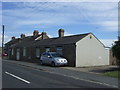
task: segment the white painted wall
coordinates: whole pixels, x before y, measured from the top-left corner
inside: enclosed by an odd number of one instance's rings
[[[76,67],[92,66],[98,66],[105,65],[109,65],[109,49],[106,49],[101,42],[97,40],[99,39],[95,39],[97,38],[93,36],[95,35],[90,34],[88,35],[84,38],[76,43]],[[92,35],[92,37],[90,40],[90,35]]]

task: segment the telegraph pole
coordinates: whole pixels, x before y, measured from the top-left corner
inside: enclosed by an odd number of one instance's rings
[[[118,3],[118,41],[120,41],[120,0]]]
[[[3,56],[4,48],[4,25],[2,25],[2,58],[3,60]]]

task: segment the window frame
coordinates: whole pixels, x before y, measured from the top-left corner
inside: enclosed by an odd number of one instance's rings
[[[11,55],[14,55],[14,48],[12,48],[11,53]]]
[[[39,58],[40,56],[40,48],[36,48],[36,57]]]
[[[64,47],[60,46],[56,48],[56,52],[61,55],[63,55],[63,48]]]
[[[27,50],[25,46],[23,49],[23,56],[26,56],[27,54]]]
[[[45,50],[45,52],[50,52],[50,48],[51,47],[46,47]],[[47,50],[48,48],[49,50]]]

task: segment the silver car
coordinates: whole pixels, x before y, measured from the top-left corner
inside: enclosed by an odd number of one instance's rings
[[[68,62],[65,58],[61,57],[61,55],[55,52],[44,52],[41,56],[40,61],[41,65],[46,64],[48,64],[52,66],[56,66],[67,65],[68,63]]]

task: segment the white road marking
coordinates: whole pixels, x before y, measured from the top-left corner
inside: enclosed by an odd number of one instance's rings
[[[12,74],[8,72],[4,72],[7,74],[11,76],[20,80],[29,84],[30,84],[30,82],[17,76]]]

